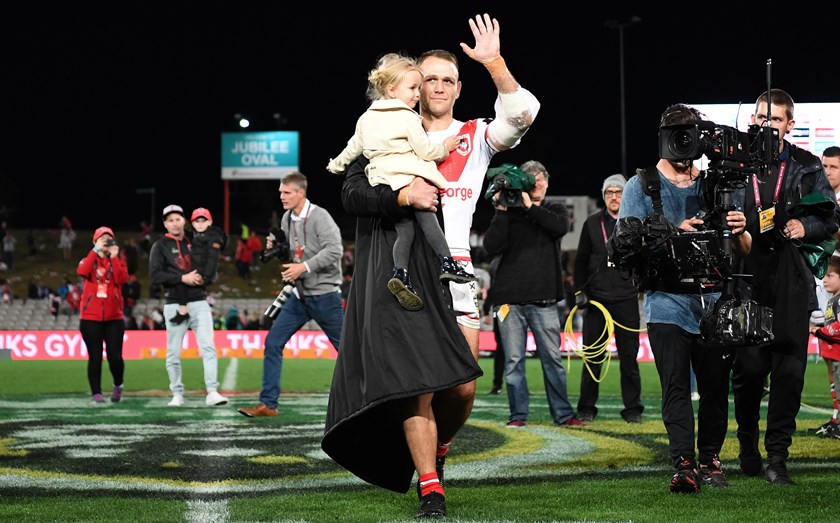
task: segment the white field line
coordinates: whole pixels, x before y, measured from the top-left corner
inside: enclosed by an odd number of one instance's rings
[[[238,358],[231,358],[225,372],[220,386],[220,390],[229,391],[236,390],[236,381],[238,366]]]

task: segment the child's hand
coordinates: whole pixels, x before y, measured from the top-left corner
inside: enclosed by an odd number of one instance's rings
[[[460,139],[457,135],[448,137],[444,141],[444,145],[449,152],[453,151],[459,147],[460,143]]]

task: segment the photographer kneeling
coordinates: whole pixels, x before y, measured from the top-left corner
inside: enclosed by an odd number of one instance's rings
[[[670,492],[699,493],[701,482],[713,487],[728,487],[728,482],[721,466],[719,455],[727,431],[729,376],[732,358],[728,357],[724,347],[707,346],[701,335],[700,324],[704,314],[710,312],[720,295],[720,282],[698,283],[693,291],[688,291],[681,280],[668,281],[668,274],[662,273],[641,287],[644,291],[644,311],[649,339],[662,389],[662,418],[669,437],[669,453],[676,470],[670,481]],[[695,231],[704,228],[704,186],[699,177],[700,173],[691,160],[664,159],[662,151],[656,167],[661,203],[655,205],[639,175],[633,176],[624,188],[619,220],[630,218],[642,220],[656,213],[657,219],[649,227],[686,231]],[[728,210],[725,214],[726,227],[730,230],[734,249],[743,256],[750,248],[750,236],[744,233],[746,218],[740,210]],[[680,103],[667,108],[661,118],[660,127],[683,124],[704,119],[701,112]],[[693,365],[701,398],[698,413],[698,427],[695,452],[695,420],[691,399],[690,374]],[[615,239],[621,226],[617,226],[611,241]]]

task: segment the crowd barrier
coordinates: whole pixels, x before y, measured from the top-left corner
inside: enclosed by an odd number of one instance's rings
[[[43,330],[33,331],[17,330],[13,331],[0,331],[0,355],[11,356],[11,360],[86,360],[88,356],[87,349],[78,330]],[[238,330],[232,331],[220,330],[214,332],[214,343],[221,358],[262,358],[266,330]],[[326,335],[321,330],[301,330],[294,334],[284,349],[284,358],[319,358],[336,359],[337,353]],[[128,360],[166,357],[166,330],[147,331],[141,330],[125,331],[123,349],[123,357]],[[182,357],[191,358],[200,356],[193,332],[189,330],[182,346]],[[497,349],[493,332],[481,331],[478,350],[483,353],[491,353]],[[641,333],[637,359],[641,362],[653,361],[647,334]],[[574,333],[574,339],[565,339],[561,346],[561,352],[575,354],[582,346],[580,333]],[[818,340],[811,336],[808,350],[808,354],[818,354]],[[527,338],[527,350],[532,353],[536,348],[530,332]],[[611,353],[615,353],[614,338],[610,344]]]

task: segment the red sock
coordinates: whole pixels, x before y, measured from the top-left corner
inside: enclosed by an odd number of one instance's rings
[[[444,457],[448,453],[449,447],[451,440],[448,442],[442,443],[438,443],[436,455],[436,457]]]
[[[438,476],[436,472],[432,472],[419,476],[419,482],[421,489],[421,497],[425,496],[432,492],[436,492],[444,496],[444,491],[442,485],[440,484]]]

